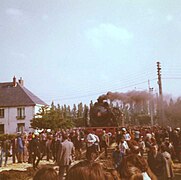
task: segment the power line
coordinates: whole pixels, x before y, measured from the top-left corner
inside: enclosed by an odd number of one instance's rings
[[[181,79],[181,77],[165,77],[161,79],[173,79],[171,80],[176,79],[174,80],[178,79]]]
[[[103,92],[104,91],[106,91],[104,89],[110,89],[110,91],[113,90],[118,90],[121,88],[119,87],[115,86],[117,87],[111,87],[113,86],[109,87],[111,86],[105,88],[103,89],[102,87],[102,90],[98,90]],[[127,82],[125,87],[130,87],[135,86],[135,81],[132,81],[130,85],[130,81],[128,84]],[[95,92],[95,94],[97,94],[97,90],[93,90],[93,92],[91,89],[90,91],[86,91],[87,94],[91,93],[91,94]],[[82,92],[77,92],[79,93],[74,92],[73,96],[76,95],[80,94],[81,93],[82,95]],[[59,96],[62,97],[66,97],[64,96]],[[139,83],[137,84],[141,84],[143,83]],[[143,81],[146,82],[148,81]]]
[[[132,78],[134,79],[125,79],[113,82],[111,80],[111,86],[109,81],[108,83],[107,81],[107,84],[102,84],[102,82],[98,84],[93,84],[95,85],[94,86],[98,85],[96,86],[100,89],[101,86],[101,89],[115,89],[119,86],[121,85],[119,84],[129,85],[135,83],[137,81],[143,81],[143,78],[144,80],[146,76],[143,73],[142,76],[138,77],[136,76]],[[74,92],[74,94],[78,94],[82,93],[81,94],[86,91],[88,93],[92,93],[93,91],[97,92],[97,90],[90,90],[90,87],[86,87],[88,88],[83,88],[79,89],[81,88],[74,90],[73,94]],[[153,79],[156,77],[149,77],[146,79]],[[78,83],[77,86],[80,86]],[[72,86],[71,89],[74,89]],[[88,86],[88,84],[85,85]]]
[[[61,100],[67,100],[72,99],[83,98],[92,96],[96,95],[100,95],[105,93],[105,91],[100,92],[99,90],[99,92],[87,94],[79,96],[71,96],[64,98],[62,95],[63,98],[60,97],[57,99],[52,98],[56,101]],[[116,89],[112,89],[108,91],[114,91],[121,90],[131,87],[146,83],[148,83],[148,81],[142,81],[144,82],[137,83],[127,86],[121,87]],[[156,80],[156,77],[155,79],[151,79],[150,81]]]

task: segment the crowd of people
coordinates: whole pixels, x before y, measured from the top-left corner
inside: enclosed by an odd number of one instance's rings
[[[63,130],[55,132],[49,132],[45,130],[39,132],[36,130],[35,132],[23,133],[17,133],[17,135],[10,138],[8,138],[8,135],[4,135],[3,138],[0,143],[0,167],[4,165],[5,166],[7,165],[7,161],[11,158],[12,159],[12,163],[32,163],[34,168],[36,169],[39,163],[44,157],[47,161],[52,160],[56,162],[57,153],[59,148],[60,144],[63,140],[64,135],[69,135],[69,140],[73,142],[75,148],[76,158],[79,159],[81,158],[81,151],[83,144],[83,139],[80,139],[84,137],[84,135],[82,130],[78,130],[66,129],[68,130]]]
[[[0,161],[0,166],[6,166],[8,158],[11,158],[13,163],[32,163],[33,168],[37,169],[40,161],[44,158],[48,161],[51,160],[55,162],[55,164],[59,166],[59,171],[58,175],[49,169],[48,171],[53,173],[59,179],[63,179],[66,173],[66,180],[71,180],[78,176],[80,180],[88,179],[92,180],[103,179],[120,179],[127,180],[139,179],[150,180],[152,179],[165,180],[174,178],[173,165],[173,161],[177,161],[181,162],[181,133],[180,128],[173,128],[169,127],[165,128],[155,126],[153,127],[130,127],[116,128],[114,132],[109,131],[109,129],[104,128],[99,132],[95,129],[83,129],[79,128],[75,129],[59,130],[55,132],[49,132],[45,130],[40,132],[36,131],[25,134],[18,133],[16,137],[9,139],[5,136],[1,142]],[[114,148],[111,154],[112,162],[113,166],[111,170],[107,169],[95,160],[102,151],[107,159],[108,155],[108,148],[114,143]],[[70,166],[74,160],[82,160],[74,166]],[[82,152],[84,149],[86,152],[86,158],[83,157]],[[47,168],[38,174],[40,175],[47,171]]]

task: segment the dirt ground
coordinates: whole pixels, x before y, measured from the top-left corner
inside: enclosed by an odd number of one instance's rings
[[[28,168],[27,171],[11,170],[7,171],[7,170],[0,173],[0,179],[3,180],[19,180],[17,179],[22,180],[28,180],[32,179],[32,178],[34,175],[34,171],[30,168]]]
[[[35,174],[37,170],[35,170],[32,168],[32,164],[25,163],[21,163],[11,164],[11,163],[6,166],[7,167],[2,167],[0,170],[0,180],[32,180],[32,179]],[[39,165],[39,168],[46,166],[50,167],[57,168],[53,162],[53,161],[48,162],[44,160],[42,160]]]

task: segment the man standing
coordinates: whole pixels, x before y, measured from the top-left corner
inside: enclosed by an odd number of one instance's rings
[[[86,150],[87,148],[86,152],[86,156],[87,160],[94,160],[97,153],[96,149],[96,145],[95,144],[97,140],[94,134],[92,133],[87,132],[89,131],[85,131],[86,136],[85,140],[86,144]]]
[[[2,166],[3,160],[3,156],[5,156],[4,165],[5,167],[7,164],[8,158],[10,149],[10,145],[11,147],[9,139],[8,140],[7,136],[4,136],[4,138],[2,142],[1,143],[0,148],[1,146],[0,159],[0,168]]]
[[[102,140],[101,143],[101,148],[104,148],[105,150],[105,156],[107,159],[107,148],[109,145],[109,136],[104,129],[103,132],[101,139]]]
[[[32,140],[30,144],[30,150],[31,148],[30,152],[31,151],[33,167],[34,169],[38,168],[38,165],[40,161],[41,157],[40,142],[39,137],[39,133],[35,132],[33,136],[34,136],[32,139]]]
[[[18,133],[17,142],[17,151],[18,159],[18,163],[22,163],[23,159],[23,153],[24,149],[22,136],[21,133]]]
[[[157,176],[157,180],[164,180],[166,179],[165,174],[166,176],[165,166],[166,168],[166,162],[165,162],[163,154],[160,154],[162,153],[158,151],[158,145],[154,145],[151,147],[151,151],[148,154],[148,164],[152,172]]]
[[[74,146],[72,142],[68,140],[68,136],[69,135],[65,134],[63,136],[63,141],[58,148],[57,159],[57,163],[59,166],[59,176],[60,180],[63,180],[63,178],[65,170],[66,170],[66,175],[73,159],[74,151]]]

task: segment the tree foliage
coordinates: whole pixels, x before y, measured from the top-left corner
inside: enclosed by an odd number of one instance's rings
[[[71,107],[66,105],[60,106],[59,103],[56,107],[52,101],[52,103],[50,107],[45,107],[45,106],[40,108],[39,111],[34,117],[31,121],[31,127],[33,128],[46,129],[50,129],[55,130],[59,128],[70,128],[75,126],[78,127],[85,126],[86,124],[85,113],[86,115],[85,110],[86,112],[88,111],[87,108],[89,108],[85,105],[84,104],[84,108],[82,103],[78,104],[78,106],[77,108],[75,104],[73,107],[73,109],[71,109]]]
[[[181,98],[179,97],[175,102],[171,99],[170,98],[170,102],[166,104],[165,104],[164,108],[165,112],[165,118],[167,118],[167,120],[168,124],[174,126],[172,125],[177,126],[181,126]]]
[[[75,103],[72,108],[70,106],[64,105],[59,105],[59,103],[56,107],[52,101],[52,103],[50,107],[41,107],[39,111],[34,117],[31,122],[31,124],[32,128],[49,129],[55,130],[59,128],[82,127],[89,126],[89,115],[94,104],[91,100],[89,107],[80,103],[76,106]],[[138,103],[132,103],[116,102],[114,105],[114,102],[110,102],[110,108],[113,109],[115,108],[119,110],[122,114],[117,117],[120,117],[119,122],[120,120],[119,124],[120,126],[122,121],[124,121],[126,125],[127,124],[149,125],[151,120],[150,114],[148,111],[148,104],[146,103],[136,104]],[[164,102],[164,107],[165,117],[167,120],[167,124],[173,126],[180,126],[181,124],[181,98],[179,98],[175,101],[174,102],[171,98],[169,102]],[[154,118],[154,122],[156,123],[158,118],[158,114],[155,107],[153,116]],[[113,113],[117,113],[115,112],[113,111]]]

